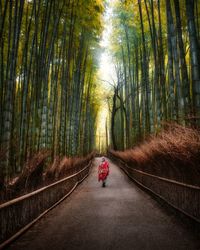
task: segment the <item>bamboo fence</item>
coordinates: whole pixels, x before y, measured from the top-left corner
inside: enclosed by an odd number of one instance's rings
[[[76,173],[75,173],[56,182],[30,193],[9,201],[0,205],[0,249],[1,249],[18,236],[29,227],[43,215],[46,213],[70,194],[76,187],[80,182],[88,176],[92,160],[88,165],[82,169],[78,168]]]
[[[160,198],[166,202],[171,206],[180,212],[191,218],[200,224],[200,187],[198,186],[191,185],[173,180],[161,177],[154,175],[138,170],[134,169],[133,167],[129,167],[126,163],[109,153],[109,157],[118,163],[121,169],[132,179],[141,186]]]

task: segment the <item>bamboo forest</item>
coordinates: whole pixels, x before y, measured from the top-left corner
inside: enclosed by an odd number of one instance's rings
[[[172,249],[200,249],[195,235],[200,232],[200,56],[200,0],[0,0],[0,250],[11,244],[11,249],[49,249],[47,239],[53,239],[51,249],[111,250]],[[193,225],[190,227],[196,230],[193,234],[181,226],[185,223],[176,221],[182,216]],[[34,229],[34,236],[28,229],[41,219],[42,223]],[[173,215],[167,212],[168,207],[174,211]],[[98,222],[98,227],[94,226],[94,221]],[[42,216],[48,213],[43,221]],[[60,232],[59,236],[54,228]]]
[[[109,150],[120,151],[133,148],[151,137],[157,138],[165,127],[174,124],[175,128],[179,127],[181,132],[187,134],[186,130],[195,131],[197,143],[199,138],[200,110],[200,2],[196,0],[117,0],[110,1],[101,0],[1,0],[0,5],[0,144],[0,167],[1,187],[5,186],[15,177],[22,173],[31,159],[37,159],[44,155],[47,159],[44,169],[59,158],[73,159],[77,157],[81,159],[94,152],[101,154]]]

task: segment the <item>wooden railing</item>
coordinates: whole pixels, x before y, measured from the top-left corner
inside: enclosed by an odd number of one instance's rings
[[[123,170],[126,174],[141,186],[160,198],[166,202],[177,210],[184,214],[188,216],[200,224],[200,187],[191,185],[161,177],[157,176],[138,170],[134,169],[133,167],[129,167],[126,163],[112,155],[113,154],[109,154],[109,157],[118,163],[118,164]]]
[[[81,181],[87,177],[89,173],[90,168],[92,160],[87,166],[75,173],[54,183],[39,189],[35,191],[12,200],[0,205],[0,250],[6,245],[29,227],[42,216],[59,203],[71,193]]]

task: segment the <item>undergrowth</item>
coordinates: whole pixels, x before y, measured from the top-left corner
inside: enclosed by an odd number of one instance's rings
[[[120,159],[126,163],[131,167],[148,173],[182,182],[195,185],[200,185],[200,133],[198,130],[178,125],[170,125],[168,124],[162,132],[156,136],[152,136],[146,141],[137,146],[132,149],[127,150],[123,151],[115,151],[111,150],[110,153],[114,156]]]
[[[35,190],[44,186],[50,184],[63,178],[76,173],[85,167],[93,158],[95,154],[94,152],[84,157],[75,157],[71,158],[63,157],[56,156],[52,163],[47,163],[50,156],[51,152],[47,150],[42,150],[37,153],[30,159],[25,163],[23,170],[17,177],[8,183],[3,183],[0,192],[0,203],[7,201]]]

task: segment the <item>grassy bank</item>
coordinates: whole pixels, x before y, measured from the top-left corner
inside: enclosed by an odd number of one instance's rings
[[[50,152],[45,150],[42,150],[36,154],[30,159],[26,163],[21,174],[8,183],[4,183],[3,187],[0,191],[0,202],[2,203],[9,200],[30,192],[44,186],[52,183],[58,180],[78,172],[86,166],[92,160],[96,153],[91,153],[84,157],[76,157],[70,158],[57,156],[52,163],[47,163]]]
[[[200,132],[197,130],[191,128],[187,128],[179,125],[168,125],[159,135],[150,137],[148,140],[133,148],[128,150],[122,151],[109,151],[113,156],[120,159],[129,165],[129,166],[142,171],[159,176],[171,179],[190,184],[196,185],[200,185]]]

